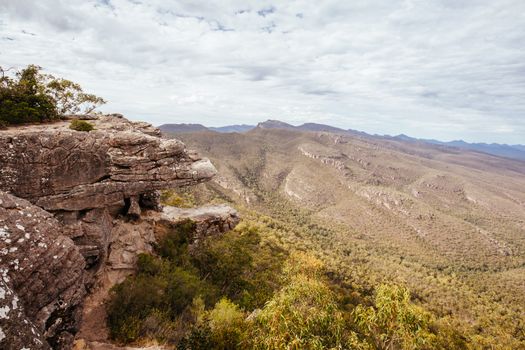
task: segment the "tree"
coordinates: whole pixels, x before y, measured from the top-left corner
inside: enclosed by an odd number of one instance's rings
[[[323,266],[321,261],[307,254],[292,254],[283,271],[287,284],[271,298],[261,311],[255,316],[245,344],[245,348],[260,349],[306,349],[310,350],[356,348],[358,344],[350,344],[351,336],[345,329],[345,319],[337,303],[335,295],[321,277]]]
[[[15,80],[5,75],[5,71],[0,67],[2,73],[2,77],[0,81],[0,119],[6,124],[15,124],[50,121],[58,118],[58,114],[55,102],[50,96],[44,93],[40,78],[38,73],[39,67],[31,65],[21,71],[16,73]]]
[[[0,120],[1,124],[36,123],[55,120],[66,114],[91,113],[98,106],[106,102],[103,99],[92,94],[84,93],[80,85],[68,80],[40,73],[41,67],[34,65],[30,65],[15,73],[13,78],[5,74],[11,69],[4,69],[0,66]]]
[[[62,115],[69,114],[88,114],[92,112],[100,105],[101,105],[107,102],[96,95],[84,93],[80,85],[71,81],[61,78],[56,78],[51,75],[43,75],[46,82],[45,85],[46,86],[45,90],[46,94],[52,97],[56,105],[58,113]]]

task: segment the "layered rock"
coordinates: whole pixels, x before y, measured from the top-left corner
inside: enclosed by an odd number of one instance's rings
[[[96,129],[89,133],[70,130],[68,120],[53,124],[18,127],[0,131],[0,192],[0,214],[0,349],[70,348],[75,334],[78,330],[86,290],[104,290],[133,271],[137,253],[152,251],[156,227],[170,225],[185,218],[197,219],[195,242],[208,233],[217,234],[233,227],[238,222],[237,214],[227,207],[204,210],[194,214],[178,213],[170,209],[160,213],[158,190],[193,185],[210,179],[217,173],[212,164],[186,148],[180,141],[161,139],[159,130],[146,123],[131,122],[119,115],[109,115],[89,119]]]
[[[3,285],[0,291],[0,303],[8,296],[12,297],[11,305],[4,305],[0,314],[0,326],[3,330],[5,340],[0,344],[14,347],[18,337],[21,345],[32,343],[34,347],[39,344],[41,348],[47,348],[47,342],[56,349],[70,343],[76,330],[81,311],[80,306],[85,293],[84,282],[84,273],[85,261],[72,240],[65,236],[61,225],[51,214],[24,200],[0,191],[0,272]],[[31,338],[26,338],[23,334],[29,327],[31,331]]]
[[[113,218],[120,214],[130,214],[136,217],[140,215],[141,207],[158,208],[158,197],[155,190],[193,185],[211,179],[217,172],[209,160],[200,158],[195,152],[186,150],[184,144],[177,140],[160,138],[160,131],[149,124],[140,122],[132,122],[119,115],[108,115],[89,120],[96,128],[90,133],[70,130],[68,121],[47,125],[35,125],[15,128],[0,132],[0,189],[26,199],[54,214],[65,227],[65,232],[79,247],[91,272],[95,272],[104,262],[109,244]]]
[[[192,245],[197,245],[205,237],[219,235],[232,229],[238,224],[240,219],[236,210],[226,205],[217,205],[215,206],[208,206],[196,208],[186,208],[168,207],[164,208],[158,221],[160,225],[175,225],[186,220],[190,220],[195,223],[195,229],[191,238]]]
[[[173,139],[160,139],[158,130],[143,123],[135,123],[113,116],[105,116],[93,121],[96,130],[88,133],[69,130],[67,122],[57,124],[51,129],[46,125],[41,125],[7,130],[0,133],[0,188],[17,196],[28,200],[47,210],[58,210],[75,211],[107,207],[155,190],[192,185],[208,180],[216,174],[216,170],[208,159],[201,159],[196,153],[187,151],[183,143]]]

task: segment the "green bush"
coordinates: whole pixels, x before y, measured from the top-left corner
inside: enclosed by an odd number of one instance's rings
[[[110,293],[110,299],[107,306],[107,312],[108,316],[107,320],[110,332],[112,338],[122,342],[128,342],[136,340],[140,334],[140,326],[142,321],[155,309],[167,309],[167,304],[165,297],[165,292],[167,285],[167,281],[159,277],[151,276],[138,275],[134,277],[126,279],[126,281],[113,287]]]
[[[205,277],[220,289],[225,296],[247,310],[261,307],[267,301],[280,286],[280,274],[283,263],[286,259],[286,254],[283,250],[271,245],[262,243],[262,228],[252,223],[243,222],[238,225],[234,231],[226,233],[220,240],[209,240],[203,243],[192,257],[192,263],[199,271],[201,276]]]
[[[186,335],[177,345],[177,350],[207,350],[214,349],[214,343],[211,335],[212,333],[210,327],[204,324],[200,324],[192,326]]]
[[[244,313],[240,310],[238,306],[233,303],[226,298],[222,298],[215,306],[214,308],[207,313],[206,319],[211,332],[210,331],[211,340],[213,344],[213,349],[222,350],[235,349],[239,347],[245,330],[244,317],[245,319]]]
[[[166,233],[161,237],[155,247],[155,251],[158,255],[161,258],[173,265],[187,268],[191,268],[190,256],[188,248],[195,233],[196,225],[194,222],[188,219],[178,223],[168,228]]]
[[[165,205],[183,208],[191,208],[195,206],[195,200],[194,196],[190,193],[179,190],[178,191],[174,190],[163,190],[161,193],[161,203]]]
[[[373,307],[366,307],[362,305],[357,306],[354,313],[356,322],[359,328],[361,334],[365,335],[371,345],[381,349],[386,348],[419,349],[428,347],[436,342],[436,335],[429,331],[433,320],[432,316],[421,308],[411,303],[408,289],[403,287],[387,285],[380,285],[376,291],[375,302]]]
[[[317,259],[303,255],[295,255],[287,265],[304,266],[305,270],[284,267],[291,273],[285,273],[285,278],[289,281],[264,307],[256,317],[251,327],[247,340],[246,348],[257,349],[335,349],[346,348],[346,341],[345,320],[336,300],[335,295],[323,281],[317,278],[322,265]]]
[[[80,120],[76,119],[70,122],[69,128],[76,131],[88,132],[94,130],[94,126],[90,123],[83,120]]]

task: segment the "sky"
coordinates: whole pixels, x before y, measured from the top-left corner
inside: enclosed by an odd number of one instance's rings
[[[199,123],[210,126],[237,124],[252,124],[269,119],[276,119],[297,125],[306,122],[316,122],[373,133],[394,135],[403,133],[411,136],[444,140],[461,139],[472,142],[525,143],[525,0],[436,0],[270,1],[68,0],[0,0],[0,66],[20,68],[32,63],[42,66],[45,72],[79,82],[87,92],[95,93],[109,101],[101,111],[121,113],[132,120],[144,120],[156,125],[167,123]]]

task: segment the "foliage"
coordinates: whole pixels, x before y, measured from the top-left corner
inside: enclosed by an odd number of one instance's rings
[[[157,256],[146,254],[140,254],[137,263],[137,275],[127,278],[124,282],[113,287],[107,307],[109,330],[112,338],[121,342],[130,342],[147,336],[161,340],[174,341],[182,337],[181,330],[188,321],[184,321],[192,311],[192,304],[199,295],[209,304],[215,301],[217,292],[214,286],[199,277],[198,271],[189,264],[188,241],[195,227],[194,223],[190,221],[183,221],[169,230],[156,247]]]
[[[188,247],[191,241],[191,238],[196,227],[195,223],[190,220],[184,220],[171,227],[169,231],[161,238],[155,248],[156,251],[160,257],[167,259],[177,265],[186,267],[190,266]]]
[[[201,276],[205,277],[220,289],[221,293],[237,303],[243,308],[252,309],[263,306],[266,301],[270,298],[274,291],[280,287],[280,280],[275,276],[278,276],[286,256],[285,251],[273,244],[263,244],[260,236],[264,234],[261,227],[253,223],[243,222],[238,225],[233,232],[226,233],[220,240],[210,240],[206,242],[195,253],[192,259],[193,264],[199,269]]]
[[[76,119],[71,121],[69,128],[73,130],[78,131],[88,132],[94,130],[94,126],[90,123],[83,120]]]
[[[7,124],[40,123],[55,120],[66,114],[90,113],[98,106],[106,102],[102,99],[94,95],[84,93],[81,87],[77,84],[67,80],[40,73],[41,67],[34,65],[30,65],[15,73],[13,78],[6,75],[6,71],[0,67],[1,76],[0,81],[0,120]]]
[[[168,339],[180,349],[364,349],[467,349],[490,348],[509,348],[504,344],[494,344],[495,338],[473,334],[469,328],[455,319],[422,307],[421,295],[413,294],[417,304],[412,301],[410,291],[399,283],[378,283],[376,270],[360,269],[358,258],[364,259],[370,251],[355,247],[351,254],[329,244],[338,229],[331,226],[323,226],[312,219],[308,212],[282,203],[277,197],[270,197],[272,205],[267,215],[241,208],[243,219],[236,229],[218,238],[205,239],[190,255],[188,251],[191,225],[172,229],[160,242],[156,250],[159,257],[144,255],[139,260],[139,274],[156,276],[168,266],[190,272],[215,293],[211,297],[199,290],[182,296],[179,309],[165,306],[161,310],[171,328],[164,325],[153,332],[145,330],[145,321],[138,318],[138,339],[154,338],[158,340]],[[132,331],[137,318],[132,317],[129,324]],[[166,328],[178,335],[166,337]],[[175,276],[180,280],[187,284],[182,276]],[[400,263],[387,260],[383,263]]]
[[[290,263],[295,267],[304,261],[306,267],[305,273],[301,272],[286,276],[289,281],[265,306],[257,316],[251,328],[250,335],[248,339],[249,347],[255,349],[310,349],[343,348],[345,343],[345,321],[342,313],[339,309],[334,295],[327,285],[317,278],[319,262],[312,258],[306,260],[296,259]],[[294,271],[294,268],[287,271]]]
[[[172,190],[163,190],[161,193],[161,203],[166,205],[183,208],[190,208],[195,206],[195,201],[192,194],[188,192],[184,192],[183,190],[176,190],[170,189]]]
[[[8,124],[37,123],[58,119],[59,115],[54,100],[43,91],[42,77],[39,73],[39,67],[31,65],[21,71],[16,73],[14,80],[4,75],[4,70],[0,68],[2,75],[0,82],[0,118],[3,122]]]
[[[73,82],[62,78],[56,78],[51,75],[44,75],[43,79],[45,83],[45,93],[54,100],[57,107],[57,110],[60,115],[71,114],[88,114],[92,112],[100,105],[104,104],[106,101],[96,95],[85,93],[79,84]]]
[[[245,328],[244,321],[245,316],[238,306],[233,303],[226,298],[222,298],[215,306],[214,308],[207,313],[206,318],[207,324],[211,332],[211,339],[214,349],[220,350],[233,349],[238,348],[242,340]]]
[[[369,341],[375,348],[384,349],[400,348],[405,349],[421,349],[435,342],[435,335],[429,332],[429,327],[432,321],[431,315],[419,307],[410,303],[410,297],[408,289],[403,287],[386,285],[384,284],[377,287],[374,307],[366,307],[362,305],[357,306],[354,313],[356,321],[360,331]]]
[[[274,289],[278,287],[281,262],[272,258],[283,254],[278,250],[274,253],[271,247],[260,245],[259,231],[251,225],[243,225],[219,238],[210,238],[200,244],[198,256],[190,254],[189,245],[196,225],[190,221],[184,221],[168,229],[155,247],[156,256],[149,254],[140,254],[137,263],[137,273],[112,289],[107,308],[110,337],[124,343],[149,338],[176,343],[180,341],[181,346],[196,346],[200,344],[205,348],[207,343],[212,342],[220,348],[230,348],[231,342],[238,338],[242,332],[236,329],[243,314],[240,308],[224,297],[231,296],[242,305],[262,305],[273,293]],[[208,327],[213,330],[213,336],[204,337],[203,327]],[[205,312],[205,308],[216,305],[210,312]]]
[[[189,239],[195,226],[189,221],[170,229],[156,247],[157,256],[145,254],[139,255],[137,275],[114,287],[108,307],[108,322],[112,338],[124,342],[132,342],[141,339],[154,339],[176,345],[177,349],[440,349],[465,349],[468,345],[466,339],[449,325],[410,301],[410,292],[404,287],[383,284],[376,289],[371,305],[367,305],[366,297],[330,278],[330,271],[322,260],[309,253],[296,250],[286,254],[271,238],[279,232],[279,224],[268,217],[259,217],[259,224],[248,219],[232,231],[219,238],[208,238],[193,255],[188,252]],[[354,293],[361,296],[348,298]]]

